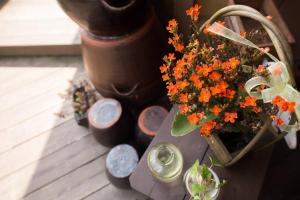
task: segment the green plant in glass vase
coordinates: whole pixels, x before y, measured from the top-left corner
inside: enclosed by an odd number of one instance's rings
[[[203,164],[200,165],[199,161],[197,159],[190,169],[188,169],[184,176],[184,182],[187,190],[193,200],[213,200],[217,198],[219,193],[220,189],[226,182],[225,180],[220,181],[219,177],[217,175],[212,169],[216,165],[214,161],[210,158],[211,162],[210,166]]]

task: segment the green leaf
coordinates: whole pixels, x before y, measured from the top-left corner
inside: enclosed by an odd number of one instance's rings
[[[202,168],[201,175],[203,179],[209,179],[213,176],[212,175],[209,169],[206,165],[202,165]]]
[[[197,176],[198,175],[199,167],[200,163],[199,165],[199,160],[196,160],[194,164],[192,165],[191,170],[191,175],[193,176]]]
[[[213,120],[217,118],[219,116],[215,116],[213,113],[209,112],[210,113],[205,113],[206,118],[201,120],[199,124],[200,127],[204,124],[210,121],[211,120]]]
[[[176,137],[181,136],[183,136],[191,132],[197,128],[199,127],[196,125],[191,125],[187,119],[187,117],[186,116],[181,114],[178,112],[175,117],[173,121],[171,131],[171,135]]]
[[[192,195],[195,196],[199,194],[200,193],[204,192],[206,188],[205,187],[204,185],[194,184],[192,184],[192,189],[191,187],[192,191]]]
[[[179,136],[183,136],[202,126],[203,124],[208,122],[217,118],[217,116],[216,116],[212,113],[211,112],[205,113],[206,118],[201,120],[199,123],[199,125],[191,125],[187,119],[187,117],[186,116],[181,114],[178,112],[175,117],[172,124],[171,135],[177,137]]]

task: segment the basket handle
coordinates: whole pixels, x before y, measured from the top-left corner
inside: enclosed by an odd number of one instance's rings
[[[218,18],[228,16],[241,16],[250,18],[259,22],[260,22],[265,29],[273,43],[278,55],[280,60],[284,62],[290,75],[290,83],[294,86],[296,85],[295,82],[293,74],[293,68],[291,67],[293,64],[293,58],[291,48],[287,40],[283,34],[277,27],[273,22],[267,19],[260,13],[256,10],[250,7],[242,5],[233,5],[222,8],[218,11],[207,20],[200,28],[201,33],[207,24],[211,24],[216,21],[217,21]]]
[[[242,5],[232,5],[223,8],[218,11],[210,18],[200,27],[200,32],[203,31],[207,24],[211,24],[221,17],[230,16],[240,16],[247,17],[260,22],[268,34],[273,43],[280,60],[284,62],[290,75],[290,81],[293,86],[296,86],[293,74],[293,68],[291,67],[293,64],[293,58],[291,48],[282,32],[278,29],[274,23],[267,19],[260,13],[256,10],[250,7]],[[272,129],[271,123],[271,119],[268,119],[260,130],[250,142],[229,162],[224,165],[229,166],[235,163],[239,160],[254,147],[262,136],[266,133],[271,126]]]

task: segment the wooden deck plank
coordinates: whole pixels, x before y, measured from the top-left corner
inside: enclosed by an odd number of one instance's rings
[[[1,67],[1,71],[6,71],[11,70],[16,72],[7,80],[0,83],[0,91],[1,93],[5,93],[17,89],[20,85],[24,84],[33,83],[37,80],[39,80],[49,76],[49,74],[59,71],[59,69],[57,68],[50,68],[52,67],[46,68],[41,68],[29,67],[25,68],[21,67],[16,67],[12,68],[8,67],[7,68]]]
[[[86,76],[82,64],[81,60],[77,57],[72,57],[59,63],[60,59],[53,59],[52,57],[48,58],[38,58],[36,62],[32,61],[28,58],[22,60],[29,65],[37,65],[31,68],[25,67],[15,67],[25,63],[19,63],[18,59],[13,59],[13,63],[10,59],[0,59],[0,80],[3,82],[9,81],[14,87],[13,89],[7,90],[0,96],[0,112],[6,109],[11,109],[11,107],[20,104],[24,103],[29,100],[33,99],[38,96],[55,90],[59,93],[64,93],[69,86],[69,80],[85,78]],[[9,80],[13,77],[23,76],[22,75],[30,72],[32,70],[41,70],[44,74],[40,77],[34,77],[34,79],[23,78],[24,81],[20,84],[15,83],[15,80]],[[48,68],[53,69],[54,67],[55,71],[53,72],[48,72]],[[7,80],[1,78],[1,75],[6,75]],[[53,67],[49,66],[49,62],[52,63]]]
[[[49,0],[38,1],[34,0],[9,0],[2,8],[0,14],[0,25],[1,29],[0,38],[0,55],[27,55],[42,54],[47,55],[51,54],[60,55],[80,54],[80,39],[78,35],[78,27],[62,10],[58,5],[57,1]],[[59,51],[60,46],[63,46],[69,50],[65,52]]]
[[[2,122],[0,125],[0,130],[10,127],[23,121],[43,111],[56,105],[65,103],[66,99],[58,94],[63,93],[71,86],[68,80],[72,80],[76,72],[76,68],[73,69],[62,69],[57,72],[52,76],[56,76],[56,81],[61,84],[57,87],[49,90],[34,98],[27,100],[20,96],[15,100],[18,102],[15,106],[11,106],[11,103],[5,104],[5,101],[3,101],[3,107],[5,107],[5,110],[1,110],[1,105],[0,108],[1,113],[0,118]],[[46,90],[52,85],[48,85],[47,81],[39,84],[45,88],[42,90]],[[30,88],[26,91],[30,93]],[[14,96],[16,97],[19,95],[17,94]],[[10,100],[6,98],[8,102]]]
[[[105,154],[108,150],[107,148],[100,145],[96,142],[92,135],[87,135],[80,140],[68,145],[56,152],[45,157],[39,161],[31,164],[27,166],[5,178],[0,181],[0,187],[1,197],[8,200],[12,197],[14,197],[10,199],[19,199],[25,196],[38,196],[41,200],[44,193],[44,187],[49,187],[46,185],[55,185],[56,180],[60,180],[62,178],[64,181],[69,179],[64,177],[76,170],[82,166]],[[70,184],[67,180],[64,184],[63,188],[58,189],[67,189],[71,183]],[[51,191],[55,194],[56,192],[59,193],[59,191]],[[51,189],[54,186],[50,186]]]
[[[67,103],[65,104],[57,105],[50,108],[34,116],[11,127],[6,129],[0,133],[1,134],[0,153],[8,150],[17,145],[35,137],[42,133],[55,127],[67,121],[73,117],[73,109],[71,103]],[[64,117],[57,116],[55,113],[63,113]]]
[[[19,145],[8,151],[4,153],[0,154],[0,179],[28,165],[45,157],[69,144],[74,142],[91,133],[85,128],[77,127],[76,121],[72,119],[53,129],[40,134],[39,136]]]
[[[64,200],[68,199],[73,200],[78,200],[83,198],[87,196],[108,184],[109,182],[106,177],[105,170],[105,156],[101,156],[100,158],[96,159],[80,168],[62,177],[48,185],[33,193],[24,198],[24,200],[48,200],[52,199],[59,200]]]
[[[111,184],[110,184],[102,188],[98,191],[92,194],[86,198],[83,199],[88,200],[97,200],[101,199],[118,200],[145,200],[149,198],[135,191],[129,190],[122,190],[118,189]]]

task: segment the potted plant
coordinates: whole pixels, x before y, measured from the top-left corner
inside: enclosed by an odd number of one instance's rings
[[[217,199],[218,195],[219,195],[220,189],[226,182],[225,180],[220,181],[219,177],[218,176],[214,171],[212,168],[215,166],[213,161],[210,166],[203,164],[200,165],[199,160],[196,160],[192,167],[187,170],[184,176],[184,183],[186,187],[186,189],[190,195],[191,199],[196,200],[213,200]]]
[[[193,31],[187,44],[183,43],[182,36],[178,31],[178,22],[174,19],[169,21],[167,28],[171,35],[168,42],[176,51],[163,57],[164,63],[160,68],[162,76],[167,85],[169,100],[178,106],[179,110],[173,122],[171,134],[176,137],[185,135],[198,128],[200,135],[204,137],[220,163],[225,166],[231,165],[237,161],[253,148],[257,148],[260,140],[260,147],[267,145],[282,138],[287,133],[295,133],[299,128],[300,112],[297,102],[300,102],[300,93],[294,89],[295,83],[292,71],[292,61],[290,47],[280,30],[267,18],[254,9],[247,6],[238,5],[228,6],[218,11],[206,22],[200,26],[198,21],[201,6],[196,4],[185,12],[191,19],[191,27]],[[216,22],[222,16],[239,15],[249,17],[260,22],[266,30],[274,44],[280,61],[268,52],[268,49],[262,49],[250,41],[257,34],[256,30],[246,33],[236,33],[225,27],[224,22],[220,21]],[[293,119],[284,121],[281,116],[285,112]],[[201,39],[204,34],[207,40]]]
[[[97,100],[98,99],[98,95],[96,95],[96,92],[89,83],[85,80],[84,80],[77,84],[73,84],[72,93],[73,101],[74,117],[78,125],[88,127],[87,111]]]

